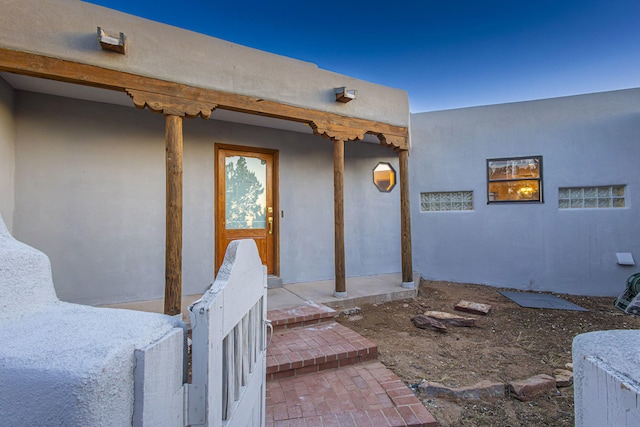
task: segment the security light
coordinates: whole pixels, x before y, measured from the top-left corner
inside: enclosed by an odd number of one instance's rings
[[[100,27],[97,27],[97,34],[98,40],[102,49],[105,50],[116,52],[121,54],[125,54],[125,38],[124,33],[120,32],[118,37],[113,35],[109,34]]]
[[[348,89],[345,87],[341,87],[335,89],[336,102],[346,103],[356,98],[356,94],[357,92],[356,90]]]

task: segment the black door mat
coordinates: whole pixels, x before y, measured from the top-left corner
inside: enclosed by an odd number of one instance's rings
[[[497,291],[502,295],[513,301],[522,307],[534,308],[558,309],[563,310],[589,311],[581,307],[563,299],[549,294],[546,294],[523,292]]]

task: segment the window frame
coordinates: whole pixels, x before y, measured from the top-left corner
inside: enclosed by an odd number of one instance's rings
[[[389,193],[395,188],[397,181],[397,174],[394,167],[390,162],[384,161],[379,161],[376,165],[372,170],[372,174],[373,182],[374,186],[377,188],[379,192],[385,193]],[[392,179],[390,181],[390,186],[385,189],[381,188],[376,180],[376,170],[381,165],[387,166],[390,175]]]
[[[487,159],[486,162],[487,200],[487,204],[540,204],[544,203],[543,178],[543,155],[535,155],[533,156],[509,157]],[[490,186],[492,183],[503,182],[517,182],[520,181],[538,181],[538,199],[516,200],[491,200]],[[490,163],[497,162],[527,160],[534,160],[534,159],[538,161],[539,169],[539,176],[536,178],[528,177],[520,178],[498,179],[490,179]]]

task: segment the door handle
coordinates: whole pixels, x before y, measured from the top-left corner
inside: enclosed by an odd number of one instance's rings
[[[266,350],[269,346],[273,338],[273,335],[274,331],[273,326],[271,320],[264,320],[264,326],[266,326],[267,332],[266,330],[265,335],[269,337],[265,344],[265,348],[261,351],[266,351]],[[270,332],[270,334],[267,333]]]
[[[269,227],[269,234],[273,234],[273,217],[269,217],[268,219]]]

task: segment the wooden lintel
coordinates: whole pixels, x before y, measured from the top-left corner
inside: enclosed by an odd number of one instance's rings
[[[134,105],[138,108],[143,109],[146,107],[151,111],[168,115],[187,116],[185,117],[193,118],[200,116],[204,119],[208,119],[217,105],[208,103],[181,98],[173,96],[131,89],[126,89],[126,92],[133,100]]]
[[[315,123],[328,123],[348,129],[356,129],[376,135],[385,135],[386,140],[396,141],[408,138],[408,128],[370,120],[350,117],[332,113],[290,105],[249,96],[196,87],[114,70],[93,65],[79,63],[32,53],[17,51],[0,47],[0,70],[13,73],[89,86],[121,91],[132,90],[156,94],[208,105],[217,105],[217,108],[310,124]],[[386,145],[397,146],[395,142]]]

